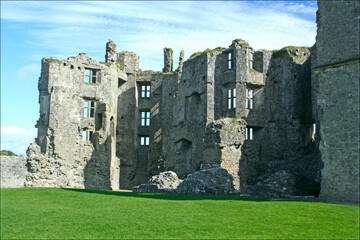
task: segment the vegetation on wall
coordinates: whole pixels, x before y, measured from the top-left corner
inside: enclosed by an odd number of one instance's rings
[[[17,156],[15,153],[10,150],[1,150],[0,153],[0,155],[5,156]]]
[[[48,62],[52,62],[60,64],[63,62],[61,60],[50,57],[51,58],[46,58],[44,59]]]
[[[291,46],[287,46],[285,47],[284,47],[279,50],[274,50],[272,51],[274,59],[275,58],[279,58],[284,57],[286,53],[289,53],[290,56],[294,58],[294,57],[298,57],[293,53],[295,53],[297,49],[301,51],[310,51],[308,47],[301,47]]]
[[[213,53],[217,52],[221,52],[227,48],[220,47],[219,47],[212,49],[212,50],[208,48],[205,50],[201,52],[196,52],[191,55],[188,60],[194,59],[195,58],[205,53],[210,53],[212,57],[213,55]]]

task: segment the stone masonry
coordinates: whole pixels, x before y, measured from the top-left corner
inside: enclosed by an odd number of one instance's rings
[[[26,185],[24,185],[26,178],[27,173],[26,162],[26,158],[24,157],[8,156],[1,156],[0,159],[1,179],[1,183],[0,187],[3,188],[16,188],[23,187]]]
[[[65,60],[46,58],[42,59],[42,69],[39,84],[40,117],[37,123],[38,136],[28,149],[26,177],[23,185],[30,187],[59,187],[113,189],[130,189],[154,179],[144,188],[156,191],[167,186],[181,194],[244,194],[275,197],[309,195],[321,197],[326,200],[358,201],[359,160],[359,37],[358,33],[359,3],[351,1],[319,1],[317,45],[311,48],[301,47],[285,47],[278,51],[255,50],[243,39],[235,39],[228,48],[217,48],[195,53],[184,62],[184,51],[180,52],[179,67],[173,72],[173,49],[164,47],[164,71],[139,70],[139,55],[127,51],[117,52],[116,44],[110,40],[106,45],[105,62],[96,61],[83,53]]]
[[[321,156],[324,166],[321,172],[322,176],[320,198],[326,200],[360,202],[359,186],[359,146],[360,122],[359,118],[360,94],[359,82],[360,76],[360,50],[359,46],[360,18],[360,3],[356,1],[331,1],[318,1],[318,8],[317,22],[318,28],[316,42],[316,52],[313,66],[314,80],[318,85],[317,104],[320,135],[320,148]]]
[[[284,48],[278,55],[266,50],[255,51],[248,43],[241,39],[235,39],[227,49],[219,48],[194,54],[187,61],[182,62],[183,50],[180,55],[180,62],[176,72],[172,72],[172,49],[164,48],[164,72],[139,70],[139,57],[134,53],[125,51],[117,53],[115,43],[109,41],[106,46],[106,63],[98,62],[83,54],[63,60],[43,59],[42,74],[39,81],[40,101],[40,118],[37,124],[38,137],[28,150],[28,162],[29,170],[25,186],[74,187],[78,188],[127,189],[145,183],[152,177],[164,171],[173,171],[181,180],[192,174],[197,178],[211,172],[205,169],[224,169],[231,177],[232,191],[256,195],[257,191],[255,186],[276,174],[288,171],[297,183],[291,186],[292,192],[302,195],[318,195],[320,163],[313,145],[311,131],[314,121],[312,114],[311,95],[310,52],[308,48]]]

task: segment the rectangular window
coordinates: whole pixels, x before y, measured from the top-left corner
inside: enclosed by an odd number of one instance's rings
[[[250,53],[249,64],[249,68],[252,69],[253,69],[253,62],[254,64],[253,57],[253,53]]]
[[[139,125],[144,126],[150,126],[150,111],[142,111],[141,114],[141,124]]]
[[[85,82],[90,83],[95,83],[97,82],[97,78],[96,80],[98,70],[91,69],[87,69],[86,67],[85,72]]]
[[[149,144],[149,140],[151,139],[147,136],[141,136],[140,139],[140,144],[143,146],[148,146]]]
[[[85,100],[84,103],[84,117],[87,118],[92,118],[94,117],[95,109],[95,103],[96,102],[92,101]]]
[[[235,109],[236,107],[236,90],[235,88],[233,89],[228,89],[228,109]]]
[[[230,53],[232,52],[228,53],[228,68],[229,70],[232,69],[232,53]]]
[[[250,127],[246,127],[245,132],[245,140],[253,140],[253,128]]]
[[[142,85],[141,88],[141,98],[150,98],[150,85]]]
[[[251,89],[247,89],[246,87],[246,108],[249,109],[253,109],[253,90]]]
[[[83,130],[83,132],[82,137],[83,141],[92,141],[93,133],[92,131],[87,130]]]

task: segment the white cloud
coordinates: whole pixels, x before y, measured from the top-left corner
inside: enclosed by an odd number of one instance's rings
[[[34,26],[27,31],[32,40],[30,44],[38,47],[51,49],[54,57],[61,57],[71,55],[75,55],[79,52],[87,52],[89,56],[102,61],[104,57],[105,44],[108,39],[114,40],[118,45],[118,51],[128,50],[135,52],[140,55],[140,68],[145,69],[162,70],[162,47],[172,47],[177,54],[181,49],[185,50],[185,58],[189,57],[193,52],[220,46],[226,47],[230,45],[232,40],[236,38],[242,38],[249,42],[255,49],[277,49],[289,45],[300,45],[311,46],[315,43],[316,27],[315,20],[316,6],[315,2],[243,1],[181,1],[167,2],[157,1],[153,2],[147,1],[136,2],[114,1],[108,2],[96,1],[88,2],[2,2],[2,19],[17,22],[29,23]]]
[[[36,130],[35,128],[31,129],[25,129],[15,126],[4,126],[6,127],[1,127],[1,150],[10,150],[19,155],[25,155],[28,147],[34,140],[36,136]]]
[[[16,74],[16,80],[19,81],[27,81],[31,80],[38,79],[40,75],[41,66],[38,64],[30,64],[25,66],[24,66],[19,69],[18,70]]]

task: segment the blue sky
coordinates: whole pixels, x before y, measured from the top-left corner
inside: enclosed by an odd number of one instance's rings
[[[194,52],[220,46],[228,47],[233,39],[243,38],[255,49],[278,49],[290,45],[311,47],[315,43],[316,27],[315,23],[317,6],[316,1],[176,1],[172,2],[160,1],[112,1],[108,2],[88,1],[1,1],[1,149],[9,149],[18,154],[25,154],[26,149],[36,136],[35,124],[39,114],[37,83],[40,75],[41,57],[52,57],[65,59],[69,56],[75,56],[82,52],[99,61],[104,61],[106,43],[110,38],[116,43],[118,51],[132,51],[140,55],[140,69],[145,70],[161,70],[163,66],[163,47],[171,47],[174,51],[175,69],[180,50],[185,50],[185,60]]]

